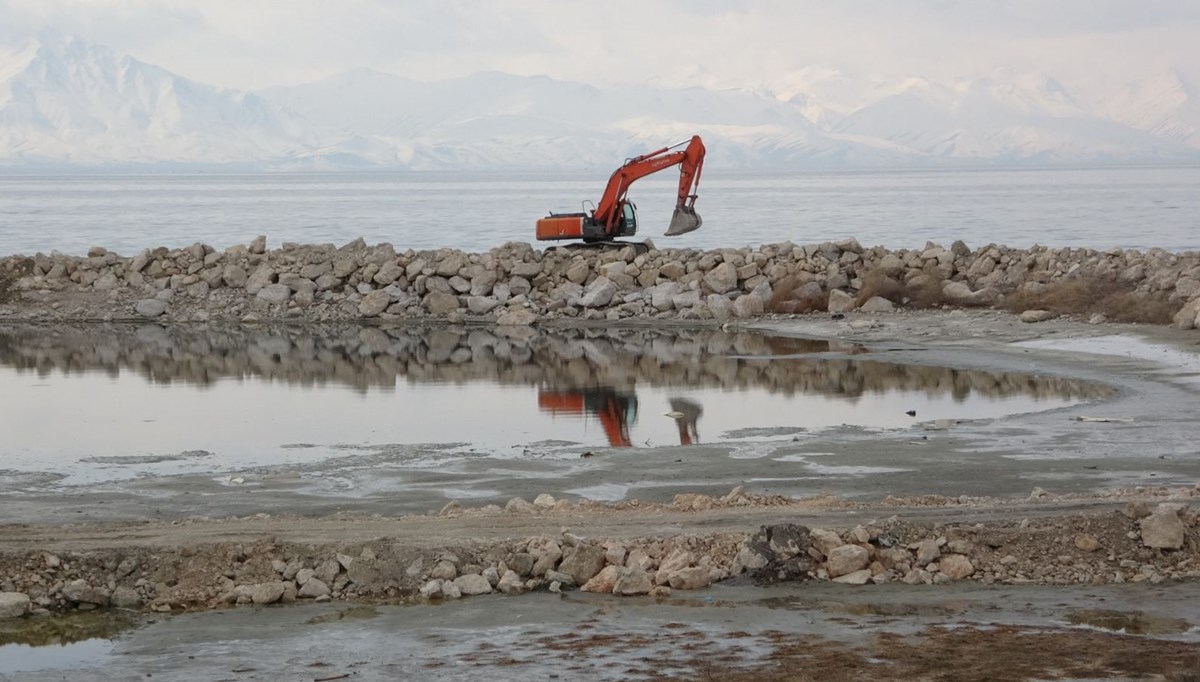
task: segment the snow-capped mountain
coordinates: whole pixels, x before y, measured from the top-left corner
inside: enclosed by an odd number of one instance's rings
[[[832,128],[839,133],[890,141],[927,157],[998,162],[1078,162],[1108,160],[1145,160],[1186,155],[1178,144],[1084,110],[1058,81],[1043,75],[1013,77],[1008,74],[946,85],[915,77],[901,84],[893,92],[852,112]]]
[[[0,48],[0,167],[136,164],[230,164],[267,169],[554,167],[560,168],[609,167],[617,160],[701,133],[713,159],[723,168],[822,168],[958,164],[1200,161],[1200,99],[1195,86],[1175,72],[1098,97],[1082,98],[1048,75],[996,72],[985,78],[945,83],[914,77],[859,78],[835,69],[808,67],[769,87],[731,89],[646,83],[606,87],[491,71],[429,83],[365,69],[350,70],[309,84],[274,88],[255,94],[205,85],[80,39],[49,31]]]
[[[1189,82],[1178,71],[1170,71],[1155,76],[1143,82],[1129,84],[1110,96],[1098,102],[1099,109],[1108,117],[1137,129],[1168,140],[1172,140],[1194,149],[1200,149],[1200,88]]]
[[[202,84],[74,37],[47,31],[0,51],[0,164],[49,162],[89,164],[139,162],[222,163],[274,157],[292,152],[309,134],[303,121],[256,95]]]

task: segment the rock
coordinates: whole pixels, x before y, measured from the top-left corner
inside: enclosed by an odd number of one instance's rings
[[[461,269],[466,266],[466,255],[459,252],[452,252],[441,259],[438,263],[435,271],[438,276],[445,277],[450,277],[458,274]]]
[[[358,309],[359,314],[364,317],[376,317],[385,311],[391,303],[391,299],[389,293],[384,290],[374,290],[369,293],[359,302]]]
[[[525,585],[523,580],[514,570],[507,570],[499,580],[496,587],[499,591],[505,594],[519,594],[526,591]]]
[[[500,575],[497,567],[493,566],[489,566],[483,570],[482,575],[488,582],[488,583],[494,587],[498,584],[501,576]]]
[[[929,539],[922,541],[918,544],[916,561],[919,566],[925,566],[941,557],[940,548],[935,540]]]
[[[487,314],[500,305],[500,302],[494,298],[482,296],[468,296],[466,299],[466,306],[469,312],[476,315],[483,315]]]
[[[869,562],[869,551],[859,545],[842,545],[831,550],[827,557],[826,569],[830,576],[836,578],[865,568]]]
[[[667,584],[670,575],[689,566],[694,563],[695,559],[691,552],[683,549],[675,549],[666,557],[660,563],[659,568],[655,575],[654,580],[655,584]]]
[[[332,584],[338,576],[341,570],[341,566],[336,559],[328,559],[317,567],[314,572],[314,577],[328,584]]]
[[[607,566],[582,584],[581,591],[587,592],[611,594],[622,569],[615,566]]]
[[[824,529],[815,528],[810,531],[811,543],[823,556],[828,557],[832,549],[845,545],[845,543],[838,534],[832,531]]]
[[[546,538],[540,538],[528,545],[528,552],[535,557],[535,563],[531,570],[531,575],[536,576],[547,574],[555,568],[563,555],[559,543]]]
[[[372,278],[375,283],[382,286],[386,286],[394,282],[405,274],[404,268],[403,270],[396,261],[389,260],[382,264],[379,269]]]
[[[441,587],[443,599],[457,599],[462,598],[463,594],[459,586],[453,582],[444,582]]]
[[[141,299],[135,305],[135,311],[141,316],[147,318],[152,318],[160,316],[164,314],[167,308],[167,302],[156,299]]]
[[[1097,551],[1101,546],[1097,538],[1090,534],[1082,533],[1076,535],[1074,539],[1074,545],[1082,551],[1089,552]]]
[[[430,572],[430,579],[448,580],[453,581],[458,575],[458,570],[454,563],[444,560],[438,562]]]
[[[585,308],[598,308],[608,306],[619,289],[617,285],[611,280],[606,277],[598,277],[587,285],[577,304]]]
[[[848,293],[840,289],[834,289],[829,292],[827,307],[828,312],[833,313],[843,313],[848,312],[854,309],[855,302],[855,298]]]
[[[534,506],[545,509],[552,509],[555,505],[556,502],[554,496],[544,493],[537,496],[533,502]]]
[[[669,585],[672,589],[687,590],[700,589],[712,584],[712,575],[710,569],[705,567],[686,567],[668,572],[664,584]]]
[[[275,273],[270,266],[264,263],[257,268],[254,272],[249,275],[245,285],[246,292],[251,295],[255,295],[263,288],[275,281],[277,277]]]
[[[288,575],[289,570],[280,571],[284,576],[286,578],[294,578],[298,585],[303,586],[305,583],[314,578],[315,574],[315,570],[308,568],[303,568],[296,570],[293,576]]]
[[[241,288],[247,285],[248,273],[242,268],[234,264],[227,264],[223,270],[222,274],[222,278],[226,286],[232,288]]]
[[[122,585],[114,589],[110,598],[110,602],[113,607],[127,609],[137,609],[142,606],[143,600],[136,590],[131,587]]]
[[[510,556],[506,563],[510,569],[523,578],[533,575],[533,569],[535,565],[535,559],[532,554],[523,552],[517,553]]]
[[[1175,326],[1180,329],[1189,330],[1197,328],[1200,324],[1200,298],[1196,298],[1188,303],[1179,311],[1174,315],[1173,320]]]
[[[733,303],[733,313],[735,317],[743,319],[760,316],[764,313],[765,307],[763,300],[759,296],[752,294],[745,294],[737,298]]]
[[[334,259],[332,264],[331,275],[339,279],[344,279],[357,270],[361,266],[355,257],[347,255],[343,255]]]
[[[31,601],[27,594],[16,592],[0,592],[0,620],[18,618],[27,614],[31,608]]]
[[[250,597],[253,604],[258,605],[265,605],[278,602],[283,597],[286,587],[285,583],[276,581],[274,582],[261,583],[250,586]]]
[[[443,581],[439,579],[432,579],[423,584],[419,589],[420,596],[427,599],[433,599],[441,597],[443,592]]]
[[[576,585],[573,576],[553,570],[547,570],[544,574],[545,580],[550,581],[557,582],[565,586],[572,587]]]
[[[492,584],[486,578],[481,575],[468,574],[460,576],[453,581],[453,584],[460,590],[463,595],[471,596],[491,593],[493,590]]]
[[[291,296],[291,289],[286,285],[277,283],[268,285],[259,290],[256,295],[257,299],[265,302],[275,304],[287,302]]]
[[[101,291],[110,291],[119,288],[119,281],[116,275],[111,271],[100,276],[92,285],[94,289]]]
[[[941,558],[939,562],[939,566],[941,573],[946,575],[952,579],[963,579],[973,574],[975,569],[968,557],[960,554],[950,554]]]
[[[536,262],[519,262],[514,264],[510,270],[510,275],[517,277],[522,277],[527,279],[531,279],[539,275],[543,272],[543,267],[542,263]]]
[[[65,599],[74,603],[89,604],[100,606],[107,606],[110,600],[108,592],[100,588],[92,587],[85,579],[77,579],[66,584],[62,589],[62,594]]]
[[[859,310],[868,313],[874,313],[895,312],[895,305],[889,300],[878,296],[874,296],[869,299],[860,306]]]
[[[261,254],[265,253],[266,247],[266,235],[259,235],[252,240],[248,247],[249,252],[253,254]]]
[[[432,315],[443,316],[456,311],[459,307],[459,301],[457,296],[453,294],[437,291],[433,291],[426,296],[422,303],[423,307]]]
[[[570,575],[577,585],[583,585],[599,573],[605,566],[605,553],[602,548],[588,544],[580,544],[568,551],[557,571]]]
[[[1154,512],[1139,521],[1143,545],[1150,548],[1176,550],[1183,548],[1185,528],[1175,507],[1168,505],[1159,505]]]
[[[583,261],[579,261],[572,264],[567,270],[565,275],[567,280],[576,284],[584,284],[591,271],[587,263]]]
[[[809,550],[812,546],[812,538],[807,527],[796,524],[777,524],[762,527],[755,534],[743,541],[729,571],[735,575],[745,572],[757,581],[772,582],[788,580],[806,580],[813,565]]]
[[[1037,323],[1054,319],[1058,315],[1050,311],[1049,310],[1027,310],[1021,313],[1020,320],[1025,323]]]
[[[721,294],[726,293],[736,288],[738,282],[736,269],[731,263],[723,262],[715,267],[704,275],[703,280],[705,287],[713,293]]]
[[[615,594],[630,596],[648,594],[654,586],[649,573],[639,568],[627,568],[618,568],[618,574],[611,591]]]
[[[852,585],[864,585],[871,581],[873,575],[871,571],[867,569],[861,569],[833,578],[833,582]]]
[[[529,326],[534,324],[539,318],[538,314],[532,311],[524,309],[517,309],[513,310],[509,310],[497,316],[496,320],[496,324],[502,326]]]
[[[835,245],[840,251],[858,254],[861,254],[865,251],[856,238],[851,237],[836,243]]]
[[[526,514],[535,512],[537,508],[525,499],[518,497],[514,497],[505,505],[504,512],[512,514]]]
[[[324,596],[329,595],[331,591],[327,584],[320,580],[315,578],[309,578],[301,587],[297,595],[302,598],[318,598]]]

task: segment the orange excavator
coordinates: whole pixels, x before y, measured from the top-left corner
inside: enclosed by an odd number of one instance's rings
[[[538,240],[581,239],[586,242],[598,242],[635,235],[637,228],[636,206],[626,197],[629,188],[636,180],[675,165],[681,166],[677,203],[666,236],[677,236],[700,228],[702,220],[694,207],[706,149],[699,136],[693,136],[690,141],[667,147],[629,159],[613,173],[598,205],[591,213],[552,213],[536,222],[536,235]]]
[[[630,427],[637,419],[637,401],[636,396],[605,387],[587,389],[561,390],[539,390],[538,403],[540,410],[554,415],[565,414],[574,416],[590,414],[598,418],[608,440],[610,447],[631,447]]]

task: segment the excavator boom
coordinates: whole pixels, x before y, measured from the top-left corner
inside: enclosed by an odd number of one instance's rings
[[[693,136],[687,143],[666,147],[628,160],[613,173],[597,206],[590,216],[585,213],[551,214],[537,222],[537,239],[542,240],[580,238],[586,241],[599,241],[621,236],[632,236],[636,231],[636,214],[626,196],[630,186],[638,179],[676,165],[681,166],[676,205],[666,236],[677,236],[701,227],[702,221],[694,206],[696,200],[700,175],[706,150],[699,136]],[[676,149],[687,144],[683,150]]]

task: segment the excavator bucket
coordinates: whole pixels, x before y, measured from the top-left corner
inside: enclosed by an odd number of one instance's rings
[[[686,206],[680,206],[675,209],[668,229],[664,236],[678,236],[695,230],[701,227],[703,221],[694,208]]]

